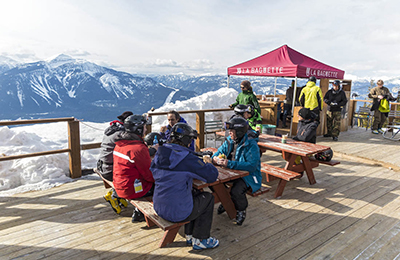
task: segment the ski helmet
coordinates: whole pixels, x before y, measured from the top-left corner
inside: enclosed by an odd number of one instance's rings
[[[238,105],[234,108],[234,110],[235,114],[243,116],[245,112],[249,112],[249,110],[247,106],[248,105],[240,104]]]
[[[312,82],[316,83],[316,77],[315,76],[311,76],[310,78],[309,76],[309,81],[313,81]]]
[[[246,119],[239,117],[233,117],[227,122],[225,122],[225,129],[227,130],[231,130],[231,129],[236,131],[236,134],[237,140],[241,140],[247,131],[248,129],[248,123]]]
[[[198,134],[196,130],[192,129],[188,124],[180,122],[181,123],[177,123],[172,127],[170,136],[172,141],[173,140],[177,140],[183,143],[183,144],[187,148],[193,139],[197,139]]]
[[[161,146],[163,142],[161,139],[162,139],[162,138],[160,134],[156,132],[153,132],[148,134],[144,137],[144,141],[145,141],[147,145],[152,145],[154,144],[154,140],[156,136],[158,141],[158,142]]]
[[[142,136],[144,128],[145,125],[147,120],[146,119],[145,117],[141,115],[136,114],[134,115],[129,116],[125,119],[124,124],[125,130],[128,132],[134,133],[140,136]]]
[[[332,159],[333,155],[333,152],[330,148],[329,150],[319,153],[315,154],[314,156],[316,160],[325,161],[330,161]]]

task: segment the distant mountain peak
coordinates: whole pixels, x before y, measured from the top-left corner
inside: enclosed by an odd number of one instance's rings
[[[75,62],[77,60],[66,54],[61,54],[55,57],[56,58],[51,59],[48,61],[49,65],[53,67],[57,67],[67,63]]]

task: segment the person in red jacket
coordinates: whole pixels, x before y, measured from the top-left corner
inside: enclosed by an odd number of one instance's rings
[[[151,196],[154,189],[154,179],[151,171],[150,170],[151,160],[148,147],[143,140],[145,133],[146,118],[141,115],[131,115],[125,119],[124,124],[125,130],[120,135],[113,152],[113,159],[114,163],[113,168],[113,183],[118,197],[129,200],[142,197]],[[135,208],[132,218],[132,222],[137,221],[143,221],[144,217],[142,213]]]

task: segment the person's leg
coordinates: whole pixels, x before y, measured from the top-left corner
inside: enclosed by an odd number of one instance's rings
[[[219,242],[217,239],[210,237],[210,232],[212,223],[214,204],[214,196],[210,193],[206,192],[202,192],[193,195],[193,206],[192,213],[184,221],[192,221],[185,225],[185,234],[193,239],[193,249],[200,249],[213,248],[218,246]]]
[[[131,222],[133,223],[137,222],[141,222],[145,220],[145,217],[143,213],[139,211],[135,206],[132,214],[132,218]],[[153,184],[151,188],[143,197],[148,197],[153,195],[154,191],[154,189],[155,185]],[[120,200],[125,200],[123,199],[122,199]]]
[[[341,113],[340,111],[336,111],[332,113],[332,120],[333,118],[332,127],[332,131],[331,133],[333,138],[337,140],[338,137],[340,133],[341,119]]]
[[[327,123],[327,132],[328,130],[327,134],[324,135],[324,137],[330,137],[332,136],[333,124],[333,118],[334,120],[333,113],[331,111],[327,111],[326,115]]]
[[[377,130],[378,130],[378,128],[381,118],[381,114],[382,114],[378,109],[374,111],[374,120],[373,124],[371,128],[372,131]]]
[[[248,205],[248,203],[246,195],[248,188],[245,182],[242,178],[233,181],[233,185],[231,189],[231,197],[237,211],[236,220],[236,224],[238,225],[242,225],[246,217],[246,209]]]
[[[386,122],[387,116],[388,113],[381,113],[381,116],[380,121],[378,125],[378,130],[382,131],[381,129],[384,123]]]

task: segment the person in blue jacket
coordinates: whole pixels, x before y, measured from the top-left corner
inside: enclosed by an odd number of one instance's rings
[[[197,139],[197,131],[193,130],[190,126],[184,123],[177,123],[171,128],[170,135],[171,141],[159,147],[150,168],[153,174],[155,181],[155,186],[153,198],[154,209],[159,216],[171,222],[177,222],[190,221],[185,227],[186,241],[188,245],[193,245],[193,250],[212,248],[216,247],[220,244],[218,240],[210,236],[214,205],[214,197],[211,193],[205,192],[201,192],[193,188],[193,179],[197,179],[209,183],[215,182],[218,176],[218,171],[210,161],[206,163],[196,155],[196,153],[188,148],[193,139]]]
[[[226,122],[225,123],[225,128],[229,131],[229,135],[223,144],[218,149],[216,153],[212,157],[214,163],[231,169],[244,170],[249,172],[248,176],[234,180],[230,195],[237,211],[236,220],[236,225],[242,225],[246,217],[246,209],[248,205],[246,194],[250,188],[253,193],[261,188],[261,184],[262,178],[260,170],[261,166],[259,148],[257,143],[257,139],[253,139],[249,138],[247,133],[248,127],[248,122],[243,118],[239,117],[235,117]],[[225,210],[221,203],[217,211],[219,215],[226,211]],[[220,158],[220,154],[224,154],[226,159]]]
[[[160,134],[162,139],[168,141],[170,141],[171,140],[170,135],[172,127],[177,123],[185,123],[187,124],[186,120],[182,117],[180,115],[177,111],[173,110],[172,110],[168,112],[167,117],[168,121],[168,125],[166,126],[162,126],[160,130]],[[193,139],[189,147],[193,152],[194,150],[194,141]]]

